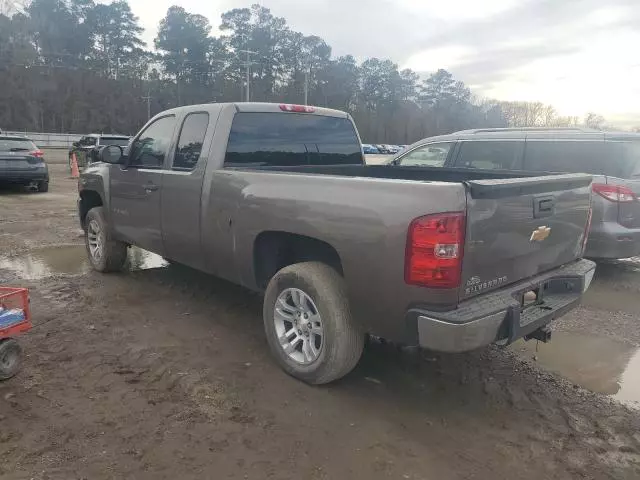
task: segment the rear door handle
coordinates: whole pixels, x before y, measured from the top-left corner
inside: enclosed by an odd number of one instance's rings
[[[145,185],[144,188],[147,193],[150,193],[158,190],[159,186],[152,183],[149,183]]]

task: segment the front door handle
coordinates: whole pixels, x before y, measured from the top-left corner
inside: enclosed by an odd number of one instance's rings
[[[152,183],[149,183],[145,185],[144,188],[147,193],[150,193],[158,190],[159,186]]]

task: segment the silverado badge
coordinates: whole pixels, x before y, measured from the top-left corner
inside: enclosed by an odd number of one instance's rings
[[[551,227],[541,226],[532,232],[530,239],[530,243],[534,241],[539,242],[543,241],[547,238],[548,238],[551,232]]]

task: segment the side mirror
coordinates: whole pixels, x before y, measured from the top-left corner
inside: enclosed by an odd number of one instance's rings
[[[98,156],[99,160],[106,163],[113,164],[119,164],[123,163],[125,156],[122,147],[115,145],[110,145],[104,147],[100,149]]]

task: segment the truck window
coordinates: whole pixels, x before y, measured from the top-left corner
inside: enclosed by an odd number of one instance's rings
[[[158,119],[148,126],[138,137],[132,144],[128,166],[146,168],[162,168],[172,139],[176,121],[175,116],[167,116]]]
[[[204,112],[199,112],[186,115],[179,137],[176,151],[173,162],[173,170],[191,171],[195,168],[200,157],[205,136],[209,122],[209,115]]]
[[[602,141],[549,141],[527,140],[526,144],[524,168],[529,171],[580,173],[620,176],[621,160],[619,150],[614,143],[606,143]]]
[[[467,141],[461,142],[460,153],[457,161],[455,165],[459,167],[492,170],[494,169],[507,170],[520,169],[520,160],[522,152],[524,140],[520,141]]]
[[[399,164],[406,166],[416,166],[439,167],[443,167],[453,144],[453,142],[441,142],[427,145],[417,148],[401,158]]]
[[[292,113],[267,113],[239,112],[234,117],[228,142],[225,165],[230,167],[265,166],[326,165],[347,164],[363,164],[363,157],[360,144],[352,122],[346,118]]]

